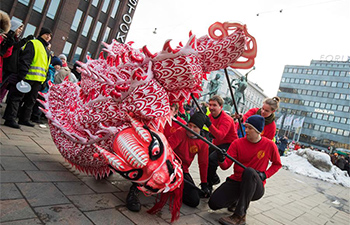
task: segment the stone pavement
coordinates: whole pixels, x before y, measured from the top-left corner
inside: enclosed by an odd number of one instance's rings
[[[82,174],[70,166],[59,153],[52,141],[48,127],[42,129],[37,125],[33,128],[24,126],[19,130],[3,126],[3,121],[0,121],[0,164],[1,185],[0,224],[82,224],[86,225],[91,224],[119,224],[123,225],[134,224],[146,225],[151,224],[170,224],[171,216],[167,206],[158,215],[150,215],[145,211],[154,205],[155,197],[146,197],[141,194],[142,211],[138,213],[128,211],[125,206],[125,199],[131,183],[116,174],[102,180],[96,180],[92,177]],[[282,168],[276,175],[268,179],[264,197],[258,201],[251,203],[247,216],[247,224],[266,224],[270,225],[287,224],[350,224],[349,209],[349,188],[294,174]],[[180,219],[172,224],[218,224],[219,217],[231,215],[226,209],[215,211],[209,209],[207,203],[208,199],[202,199],[200,204],[196,209],[182,205]],[[197,164],[195,160],[191,168],[191,173],[197,185],[199,183],[199,173]],[[232,167],[226,171],[220,171],[221,181],[231,174]]]

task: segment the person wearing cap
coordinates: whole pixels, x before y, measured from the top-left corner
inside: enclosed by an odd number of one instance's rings
[[[238,225],[245,224],[247,210],[251,201],[255,201],[261,198],[265,193],[264,186],[266,183],[266,179],[269,178],[277,172],[282,166],[279,153],[277,147],[273,141],[260,135],[264,128],[265,118],[259,115],[254,115],[246,119],[245,124],[246,136],[242,138],[235,140],[230,146],[227,153],[246,167],[245,169],[235,163],[233,169],[233,174],[218,188],[214,191],[208,203],[211,209],[216,210],[223,208],[228,208],[229,210],[235,212],[231,216],[222,218],[218,221],[222,224],[231,224]],[[227,170],[233,163],[233,161],[227,158],[220,152],[217,151],[218,155],[219,165],[223,170]],[[269,162],[272,162],[269,168]]]
[[[205,124],[209,129],[210,134],[214,137],[212,143],[222,149],[227,150],[232,142],[238,138],[233,118],[228,115],[223,109],[224,101],[221,96],[215,95],[209,99],[209,108],[210,114],[206,118]],[[210,150],[208,173],[208,181],[209,187],[211,190],[213,185],[220,183],[220,179],[216,172],[218,165],[217,159],[217,155],[214,149],[210,147],[209,152]]]
[[[196,207],[200,202],[200,197],[209,197],[210,190],[208,188],[207,181],[208,159],[208,145],[204,142],[196,137],[196,136],[180,126],[168,139],[169,144],[177,155],[178,155],[182,162],[184,177],[186,180],[184,184],[183,197],[183,203],[191,207]],[[189,121],[187,126],[193,131],[199,134],[202,129],[204,125],[205,117],[202,113],[196,111],[191,117]],[[198,157],[198,162],[200,174],[201,185],[201,191],[199,192],[189,172],[189,168],[196,154]]]
[[[5,110],[4,117],[5,121],[4,125],[14,128],[20,128],[19,124],[27,126],[34,127],[34,124],[29,121],[31,116],[33,107],[36,101],[38,95],[38,91],[42,88],[42,84],[45,82],[51,58],[48,51],[47,47],[52,36],[52,31],[44,26],[41,30],[38,38],[31,40],[25,44],[19,58],[17,76],[13,79],[15,80],[14,85],[11,86],[8,97],[8,103]],[[27,93],[23,93],[16,89],[15,83],[23,80],[31,86],[31,90]],[[17,124],[16,118],[19,111],[19,120]],[[20,107],[21,101],[24,104]]]
[[[68,69],[67,59],[66,55],[62,54],[61,53],[58,57],[62,62],[62,67],[67,67]]]
[[[21,49],[28,41],[34,39],[34,35],[29,35],[25,38],[20,38],[21,35],[23,31],[23,27],[24,27],[22,23],[16,20],[12,19],[11,21],[11,25],[10,32],[13,36],[14,40],[13,44],[12,53],[9,57],[5,58],[3,64],[3,82],[1,86],[0,95],[0,103],[6,95],[9,83],[14,83],[17,81],[16,76],[17,78],[18,68],[18,62]],[[14,77],[14,81],[12,81],[13,79]]]

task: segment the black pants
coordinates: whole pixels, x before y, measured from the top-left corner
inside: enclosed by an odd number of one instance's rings
[[[186,181],[184,181],[183,198],[183,203],[187,205],[187,206],[194,207],[198,206],[200,202],[200,197],[198,191],[198,190],[195,186],[195,184],[192,178],[189,173],[184,173],[184,179],[186,179]],[[192,183],[192,185],[190,184],[188,183]]]
[[[32,110],[37,98],[38,94],[38,92],[41,88],[41,82],[35,81],[27,81],[25,82],[29,83],[31,87],[31,91],[25,94],[17,90],[16,86],[12,84],[9,88],[9,91],[7,105],[4,114],[3,118],[6,120],[14,121],[17,117],[17,113],[20,112],[19,116],[19,120],[22,121],[29,121],[30,117],[32,113]],[[22,101],[23,105],[21,106]]]
[[[235,214],[241,216],[245,215],[251,201],[259,200],[264,194],[264,188],[263,183],[255,170],[251,168],[246,168],[243,173],[241,182],[235,181],[229,178],[217,189],[214,192],[209,200],[208,204],[211,209],[216,210],[223,208],[227,208],[233,204],[236,204]]]
[[[215,180],[218,175],[216,173],[218,165],[218,161],[217,154],[215,149],[210,147],[209,150],[209,157],[208,172],[207,179],[209,186],[212,186]],[[224,144],[216,146],[227,151],[230,145],[230,142],[229,144]]]

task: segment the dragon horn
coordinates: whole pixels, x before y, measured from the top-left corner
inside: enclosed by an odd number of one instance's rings
[[[143,129],[143,125],[140,122],[136,120],[130,115],[129,116],[130,120],[132,125],[136,132],[139,136],[140,137],[147,143],[150,143],[152,139],[152,138],[149,132],[144,128]]]
[[[101,156],[105,159],[108,164],[112,166],[115,170],[120,171],[126,170],[124,169],[126,168],[122,165],[125,165],[125,162],[118,157],[117,155],[113,154],[101,147],[96,144],[93,144],[93,146],[97,149]],[[95,158],[95,155],[94,156]]]

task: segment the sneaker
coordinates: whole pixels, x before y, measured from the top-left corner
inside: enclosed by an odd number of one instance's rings
[[[224,217],[219,220],[219,223],[225,225],[245,225],[246,223],[246,215],[242,216],[240,216],[233,214],[233,215],[228,217]]]
[[[20,127],[16,121],[12,120],[5,120],[4,125],[10,127],[17,129],[20,129]]]
[[[22,125],[29,126],[29,127],[33,127],[36,125],[34,124],[33,124],[28,121],[19,121],[18,123]]]
[[[141,209],[141,205],[138,196],[139,191],[137,187],[137,184],[133,184],[130,188],[129,192],[126,199],[126,205],[129,210],[135,212],[139,212]]]

